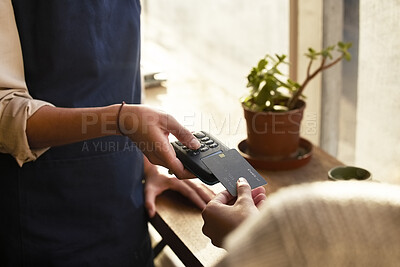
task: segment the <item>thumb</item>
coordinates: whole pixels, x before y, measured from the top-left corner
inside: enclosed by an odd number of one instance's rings
[[[154,217],[155,216],[156,208],[155,204],[156,194],[155,192],[151,190],[147,190],[146,194],[145,195],[145,206],[146,208],[150,218]]]
[[[237,202],[246,202],[250,201],[252,202],[251,188],[249,184],[245,178],[241,177],[240,177],[237,182],[237,193],[238,198]]]
[[[170,133],[174,135],[177,139],[183,143],[183,144],[192,149],[197,149],[200,147],[200,143],[194,135],[187,129],[179,123],[176,119],[169,115],[168,120],[168,124],[167,128]]]

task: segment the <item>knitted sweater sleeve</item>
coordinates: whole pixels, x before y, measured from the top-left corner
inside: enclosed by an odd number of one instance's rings
[[[262,208],[260,216],[246,220],[242,225],[227,238],[225,245],[229,253],[217,266],[390,266],[397,266],[400,261],[400,186],[370,182],[352,182],[322,182],[289,187],[281,190],[271,196]]]

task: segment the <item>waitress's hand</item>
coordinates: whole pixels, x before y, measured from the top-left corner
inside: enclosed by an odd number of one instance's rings
[[[264,187],[259,187],[252,190],[245,178],[239,178],[237,185],[237,190],[238,194],[237,199],[231,195],[228,191],[224,191],[219,194],[212,200],[208,204],[202,213],[204,224],[202,229],[204,234],[209,237],[214,245],[221,247],[224,238],[247,218],[252,216],[256,216],[259,212],[258,207],[266,200],[265,189]]]
[[[190,180],[180,180],[173,176],[160,173],[157,167],[149,162],[146,157],[144,157],[145,177],[145,206],[147,210],[150,217],[154,216],[156,211],[156,207],[155,203],[156,197],[166,190],[170,189],[178,192],[193,202],[199,209],[203,210],[208,202],[215,196],[214,192],[202,184],[198,184]]]
[[[180,124],[170,115],[144,105],[126,105],[122,107],[119,118],[119,124],[121,132],[125,135],[129,136],[131,139],[153,164],[161,165],[169,169],[180,179],[191,178],[195,176],[183,167],[182,163],[177,158],[174,150],[169,141],[168,137],[171,132],[178,140],[191,149],[198,149],[200,145],[199,141],[194,137],[192,133]]]

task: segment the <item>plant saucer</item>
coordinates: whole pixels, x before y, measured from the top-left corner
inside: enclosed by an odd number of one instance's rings
[[[312,154],[312,144],[307,140],[303,138],[300,138],[299,147],[292,157],[276,159],[277,158],[263,157],[258,155],[254,155],[250,153],[248,148],[247,141],[243,140],[238,144],[238,148],[241,155],[255,168],[267,170],[286,170],[295,169],[301,167],[305,165],[310,161]]]

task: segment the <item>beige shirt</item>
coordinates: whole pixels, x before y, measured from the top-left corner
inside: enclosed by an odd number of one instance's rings
[[[347,266],[351,267],[358,266],[399,266],[400,260],[400,186],[371,182],[348,181],[344,182],[328,182],[323,182],[292,186],[281,190],[269,197],[261,209],[260,216],[254,217],[247,220],[226,239],[225,246],[230,253],[217,265],[221,267],[300,266],[326,267]]]
[[[52,105],[43,101],[33,99],[29,94],[25,81],[24,74],[22,52],[11,0],[0,0],[0,152],[11,154],[16,160],[20,166],[29,161],[35,160],[48,149],[30,149],[26,134],[26,125],[27,119],[41,107],[45,105]]]

